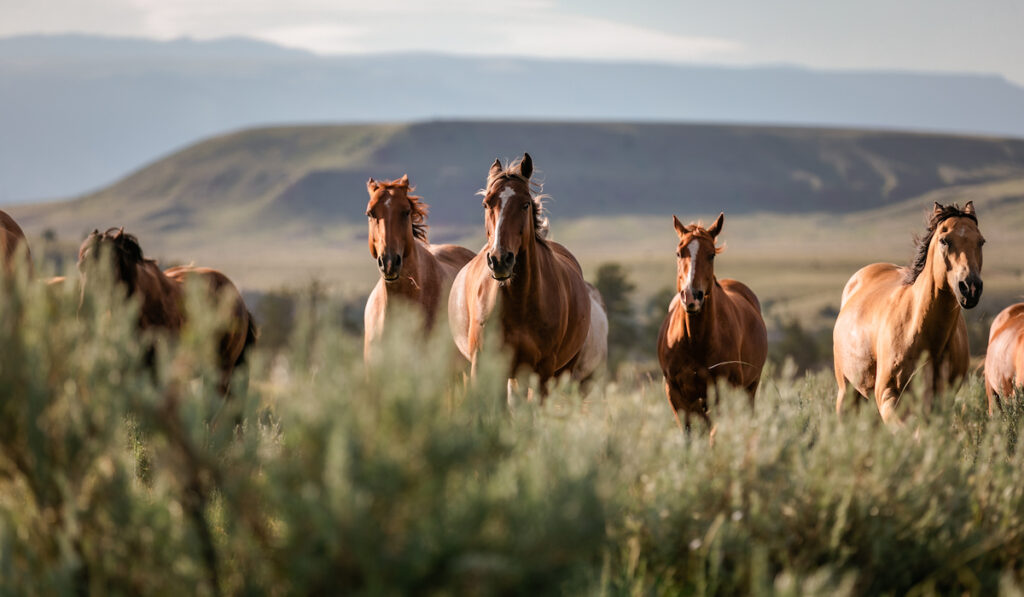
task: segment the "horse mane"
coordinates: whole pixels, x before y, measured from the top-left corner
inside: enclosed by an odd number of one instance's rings
[[[543,201],[550,199],[550,196],[542,193],[543,183],[521,175],[520,168],[522,158],[506,163],[502,170],[493,174],[489,174],[485,188],[478,191],[476,195],[485,196],[494,183],[500,180],[518,180],[526,184],[533,203],[534,229],[537,240],[545,241],[549,232],[549,222],[547,216],[547,210]]]
[[[390,181],[378,181],[379,186],[389,190],[400,190],[404,192],[410,203],[411,208],[411,218],[414,237],[426,243],[428,242],[428,226],[426,222],[429,209],[429,205],[422,201],[422,197],[411,194],[416,188],[410,185],[408,180],[397,179]]]
[[[927,261],[929,247],[937,227],[946,220],[956,217],[966,217],[977,223],[976,215],[968,212],[956,204],[949,204],[937,210],[931,211],[927,217],[927,226],[926,233],[920,236],[914,235],[915,254],[909,266],[905,267],[905,271],[904,284],[913,284],[924,269]]]

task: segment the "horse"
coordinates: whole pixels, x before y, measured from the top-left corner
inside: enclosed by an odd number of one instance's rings
[[[987,398],[989,415],[993,415],[993,403],[997,404],[1002,411],[1001,397],[1010,396],[1015,388],[1024,387],[1024,303],[1018,303],[1008,307],[999,313],[991,325],[987,351],[984,365],[985,387]]]
[[[129,297],[137,297],[141,304],[138,319],[139,331],[160,330],[174,337],[179,335],[187,319],[184,307],[184,290],[187,280],[194,279],[205,284],[212,300],[217,301],[224,298],[230,302],[230,316],[218,339],[218,367],[221,374],[219,385],[222,394],[227,395],[233,371],[245,362],[247,352],[258,338],[254,320],[236,286],[221,272],[209,268],[190,266],[180,266],[161,271],[156,261],[145,257],[136,237],[119,228],[111,228],[103,232],[95,230],[86,238],[79,250],[78,266],[85,280],[88,267],[106,250],[111,255],[116,280],[126,288]]]
[[[16,265],[20,263],[31,272],[33,265],[27,240],[23,231],[14,219],[4,211],[0,210],[0,252],[2,256],[4,272],[9,276],[15,271]],[[25,247],[20,254],[21,247]]]
[[[691,415],[699,416],[710,430],[712,426],[708,411],[708,386],[724,382],[746,391],[752,409],[767,354],[767,333],[758,298],[744,283],[731,279],[717,280],[714,271],[714,259],[723,249],[714,245],[724,225],[724,213],[720,213],[711,226],[705,229],[700,223],[684,225],[673,215],[673,223],[678,239],[676,285],[677,292],[673,297],[658,336],[658,358],[664,377],[666,394],[678,425],[689,432]]]
[[[841,414],[848,381],[858,393],[868,399],[872,390],[882,421],[892,422],[901,396],[916,373],[920,362],[924,359],[926,389],[924,403],[926,411],[930,410],[932,397],[948,384],[956,385],[968,374],[969,356],[966,324],[961,311],[977,306],[983,287],[981,276],[983,238],[980,232],[973,202],[968,201],[962,209],[956,204],[944,206],[936,202],[928,218],[926,233],[917,239],[914,259],[907,268],[885,263],[871,264],[856,272],[844,288],[833,335],[834,369],[838,387],[835,412]]]
[[[396,304],[414,305],[422,315],[425,331],[432,330],[446,300],[456,273],[476,255],[464,247],[449,244],[431,245],[428,240],[426,220],[429,206],[418,196],[413,195],[407,174],[393,181],[376,181],[371,177],[366,184],[369,197],[366,213],[368,220],[368,244],[371,256],[376,260],[380,276],[367,301],[364,313],[364,358],[369,361],[373,345],[383,332],[389,307]]]
[[[539,186],[532,181],[533,162],[529,153],[505,167],[496,159],[490,168],[485,188],[478,193],[483,199],[487,245],[458,273],[448,303],[449,317],[456,345],[471,364],[471,375],[475,376],[479,352],[484,343],[485,330],[494,329],[510,352],[509,385],[510,394],[519,372],[536,372],[540,382],[541,400],[546,396],[548,380],[566,373],[579,382],[589,381],[603,366],[607,357],[608,324],[604,304],[598,291],[584,280],[581,265],[564,246],[547,238],[548,226]]]

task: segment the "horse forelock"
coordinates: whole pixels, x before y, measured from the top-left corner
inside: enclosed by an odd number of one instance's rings
[[[956,204],[949,204],[936,211],[930,212],[927,217],[927,227],[924,235],[914,235],[915,253],[910,265],[906,267],[906,273],[904,279],[904,284],[913,284],[924,270],[927,263],[930,244],[940,224],[949,219],[959,217],[971,219],[977,226],[978,222],[975,214],[967,211]]]
[[[715,255],[720,254],[725,251],[725,243],[720,246],[715,244],[715,239],[704,226],[703,222],[698,220],[696,223],[692,222],[687,226],[689,232],[679,240],[679,246],[688,246],[693,239],[706,239],[714,249]]]
[[[523,159],[517,159],[506,164],[502,170],[488,175],[486,187],[478,191],[477,195],[486,196],[497,182],[514,180],[524,183],[533,204],[533,217],[535,237],[542,241],[547,238],[549,231],[549,224],[545,202],[551,197],[543,193],[543,183],[534,179],[523,176],[518,170]]]
[[[412,223],[413,237],[428,243],[428,226],[426,222],[429,210],[429,205],[423,201],[421,196],[411,194],[416,189],[406,180],[398,179],[390,181],[378,181],[379,188],[386,189],[389,193],[392,191],[401,191],[409,201],[410,207],[410,218]]]

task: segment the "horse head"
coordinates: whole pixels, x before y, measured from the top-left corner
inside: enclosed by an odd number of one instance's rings
[[[394,181],[376,181],[371,177],[367,183],[367,190],[370,197],[366,212],[368,220],[368,244],[371,255],[376,259],[381,274],[386,282],[393,282],[399,279],[402,269],[403,262],[415,248],[415,242],[417,238],[426,242],[427,238],[425,222],[428,206],[420,201],[420,197],[410,194],[413,189],[409,184],[408,175]]]
[[[945,286],[953,292],[959,305],[965,309],[970,309],[978,305],[983,287],[981,273],[983,257],[982,248],[985,241],[979,230],[976,214],[972,201],[968,201],[962,210],[956,205],[943,206],[936,202],[930,218],[929,229],[930,240],[928,250],[933,255],[932,259],[935,281],[944,280]]]
[[[493,278],[500,281],[506,281],[512,277],[517,259],[523,248],[533,239],[544,238],[547,230],[547,222],[543,215],[542,196],[533,195],[530,177],[533,173],[532,159],[528,153],[520,160],[505,168],[497,158],[490,168],[486,189],[482,191],[488,242],[486,259]]]
[[[714,273],[714,257],[721,250],[715,246],[715,241],[722,228],[725,214],[721,213],[710,227],[705,229],[699,224],[683,225],[675,215],[673,221],[679,240],[676,253],[677,261],[677,291],[687,312],[692,313],[700,312],[715,282]]]
[[[103,232],[95,230],[88,236],[80,247],[78,261],[78,267],[84,278],[88,270],[95,265],[101,257],[105,255],[112,260],[113,272],[119,281],[127,287],[129,295],[134,292],[138,278],[138,266],[143,264],[145,260],[142,250],[135,236],[127,233],[122,228],[111,228]]]

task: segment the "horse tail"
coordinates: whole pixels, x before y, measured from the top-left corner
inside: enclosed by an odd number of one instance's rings
[[[254,316],[246,308],[247,324],[246,335],[243,347],[234,365],[236,367],[243,365],[246,361],[246,356],[250,349],[256,342],[259,336],[258,330],[255,324]]]

